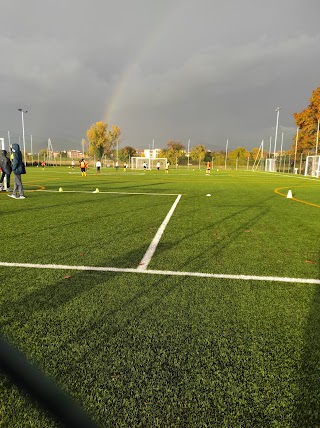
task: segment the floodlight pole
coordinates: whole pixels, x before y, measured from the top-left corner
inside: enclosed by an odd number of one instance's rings
[[[281,151],[280,155],[282,158],[283,148],[284,134],[284,132],[282,132],[281,147]]]
[[[226,144],[226,148],[225,163],[225,169],[226,171],[227,163],[228,149],[228,138]]]
[[[188,162],[187,160],[188,164],[187,169],[189,169],[189,165],[190,161],[189,163],[190,155],[190,140],[189,138],[188,143],[187,156]]]
[[[281,171],[282,158],[283,150],[284,133],[285,132],[282,132],[281,145],[280,154],[280,158],[279,171]]]
[[[295,148],[294,163],[294,169],[295,167],[296,161],[297,149],[298,139],[299,131],[299,127],[297,127],[297,132],[296,137]]]
[[[24,121],[24,113],[26,113],[29,111],[25,111],[21,108],[20,108],[17,110],[21,112],[22,122],[23,141],[24,155],[24,161],[26,164],[26,153],[25,142],[25,138]]]
[[[271,151],[272,137],[270,137],[269,151],[268,158],[272,157],[271,156]]]
[[[278,106],[275,110],[277,113],[276,125],[275,136],[274,153],[274,159],[275,157],[276,149],[277,137],[278,129],[279,117],[279,113],[281,108],[279,107]]]

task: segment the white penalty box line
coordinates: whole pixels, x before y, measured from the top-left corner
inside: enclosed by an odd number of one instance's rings
[[[141,271],[142,270],[146,270],[150,262],[152,257],[155,252],[161,238],[170,219],[173,214],[176,207],[180,200],[181,196],[181,194],[179,194],[176,199],[170,210],[159,228],[156,234],[148,248],[137,269],[137,270]]]
[[[246,275],[208,273],[196,272],[161,270],[152,270],[147,268],[169,221],[175,210],[180,200],[182,195],[173,194],[141,193],[111,192],[102,192],[108,193],[144,195],[167,196],[177,196],[175,201],[167,215],[158,230],[137,268],[121,268],[109,267],[87,266],[48,264],[16,263],[12,262],[0,262],[0,266],[7,267],[14,267],[40,269],[65,270],[87,271],[104,272],[129,273],[153,275],[192,277],[203,278],[224,279],[250,281],[281,282],[299,284],[313,284],[320,285],[320,279],[297,278],[270,276]]]
[[[156,250],[162,236],[181,198],[182,194],[173,194],[159,193],[161,194],[155,193],[139,193],[115,192],[89,192],[89,193],[100,193],[135,195],[141,195],[164,196],[176,196],[176,199],[161,225],[158,230],[141,261],[138,266],[137,270],[141,271],[146,270]],[[66,193],[88,193],[81,191],[66,191]],[[38,191],[57,192],[50,190],[42,190],[42,189]]]
[[[65,265],[51,264],[14,263],[12,262],[0,262],[0,266],[6,267],[40,269],[63,270],[86,271],[91,271],[103,273],[104,272],[127,273],[153,275],[172,276],[204,278],[237,280],[248,281],[280,282],[284,283],[303,284],[313,284],[320,285],[320,279],[295,278],[287,277],[265,276],[249,275],[221,274],[194,272],[173,271],[165,270],[149,270],[151,269],[139,270],[136,268],[122,268],[108,267],[86,266]]]

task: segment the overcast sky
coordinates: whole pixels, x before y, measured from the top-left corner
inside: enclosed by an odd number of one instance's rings
[[[213,151],[224,148],[228,138],[230,150],[239,146],[248,148],[259,147],[263,138],[267,146],[271,137],[275,139],[276,117],[275,107],[281,106],[277,146],[284,132],[284,149],[289,149],[295,130],[293,113],[307,107],[313,90],[320,86],[320,0],[116,0],[0,0],[0,50],[1,54],[0,77],[0,136],[8,140],[8,130],[12,142],[22,142],[22,118],[18,108],[29,110],[24,116],[27,151],[32,137],[34,152],[46,147],[49,137],[54,150],[74,148],[81,149],[81,140],[86,137],[86,130],[98,120],[118,125],[122,128],[121,145],[147,149],[154,141],[155,147],[164,148],[169,140],[180,141],[187,146],[189,138],[192,146],[202,144]]]

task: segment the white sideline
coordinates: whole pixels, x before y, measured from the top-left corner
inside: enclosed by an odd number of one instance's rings
[[[145,254],[138,266],[137,270],[141,271],[146,269],[151,260],[152,257],[157,247],[163,233],[176,207],[181,197],[181,194],[179,194],[171,208],[157,232]]]
[[[124,268],[106,267],[84,266],[67,265],[45,264],[17,263],[9,262],[0,262],[0,266],[9,267],[14,267],[42,269],[65,270],[91,271],[102,272],[132,273],[139,274],[174,276],[194,277],[203,278],[226,279],[252,281],[279,282],[309,284],[315,284],[320,285],[320,279],[293,278],[287,277],[260,276],[252,275],[241,275],[219,274],[210,273],[192,272],[171,271],[159,270],[139,270],[135,268]]]

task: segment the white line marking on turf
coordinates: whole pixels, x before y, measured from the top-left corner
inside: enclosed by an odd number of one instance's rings
[[[304,180],[310,180],[318,184],[319,183],[316,178],[312,177],[304,176],[297,174],[283,173],[279,172],[275,172],[271,173],[263,171],[255,171],[261,174],[269,175],[270,173],[270,177],[277,175],[278,176],[289,178]]]
[[[248,275],[241,275],[219,274],[195,272],[165,271],[167,270],[139,270],[135,268],[124,268],[106,267],[84,266],[45,264],[18,263],[8,262],[0,262],[0,266],[9,267],[13,267],[42,269],[63,270],[91,271],[102,272],[132,273],[137,274],[159,275],[168,276],[176,276],[193,277],[204,278],[225,279],[253,281],[279,282],[309,284],[320,284],[320,279],[295,278],[285,277],[264,276]]]
[[[56,190],[36,189],[35,191],[39,192],[60,193],[60,194],[65,193],[80,193],[93,194],[91,193],[99,194],[97,193],[104,194],[114,194],[135,195],[143,195],[162,196],[176,196],[179,194],[175,193],[157,193],[137,192],[127,192],[107,191],[101,191],[97,192],[89,191],[80,191],[66,190],[60,191]]]
[[[163,233],[181,197],[181,194],[179,194],[171,208],[157,232],[145,254],[138,266],[137,270],[145,270],[150,262],[153,255],[157,247]]]

